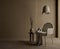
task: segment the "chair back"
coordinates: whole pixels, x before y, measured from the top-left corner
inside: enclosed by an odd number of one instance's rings
[[[47,36],[48,34],[51,35],[54,33],[54,28],[48,28],[47,31]]]

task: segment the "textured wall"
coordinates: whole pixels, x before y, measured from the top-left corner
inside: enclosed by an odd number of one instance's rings
[[[31,15],[33,18],[33,23],[34,21],[33,27],[36,28],[37,27],[41,27],[42,28],[43,27],[44,23],[49,22],[51,22],[55,27],[55,0],[1,0],[0,3],[1,1],[0,5],[1,9],[0,8],[1,16],[0,14],[1,19],[0,17],[1,22],[0,20],[1,24],[0,22],[0,40],[28,40],[29,38],[29,34],[28,34],[30,27],[30,19],[29,19]],[[47,15],[42,15],[41,11],[42,13],[42,8],[45,4],[49,5],[51,10],[51,13]]]
[[[36,27],[40,27],[43,28],[43,25],[48,22],[52,23],[52,24],[55,30],[55,0],[37,0],[36,11],[36,16],[37,14],[36,19]],[[50,12],[51,10],[50,14],[42,14],[42,10],[44,5],[48,5],[50,8]]]

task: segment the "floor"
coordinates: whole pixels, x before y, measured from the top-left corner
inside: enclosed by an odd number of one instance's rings
[[[44,44],[42,46],[37,46],[35,44],[32,44],[26,41],[0,41],[0,49],[60,49],[60,41],[57,41],[57,40],[59,40],[59,39],[54,39],[54,42],[53,45],[50,43],[46,45],[46,48]],[[57,41],[57,42],[56,41]],[[55,42],[56,42],[56,43]]]

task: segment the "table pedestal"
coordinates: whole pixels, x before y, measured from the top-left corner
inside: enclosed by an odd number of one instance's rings
[[[29,38],[30,42],[34,42],[34,33],[30,32],[29,36],[30,34],[30,40]]]
[[[42,45],[42,34],[40,33],[36,33],[36,45]]]

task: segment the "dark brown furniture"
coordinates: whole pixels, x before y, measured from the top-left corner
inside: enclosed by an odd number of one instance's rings
[[[30,42],[34,42],[34,33],[32,32],[29,33],[30,39],[29,37]]]
[[[42,34],[37,32],[36,33],[36,45],[42,45]]]
[[[33,33],[32,29],[30,29],[29,36],[30,36],[29,40],[30,42],[34,42],[34,31]]]

